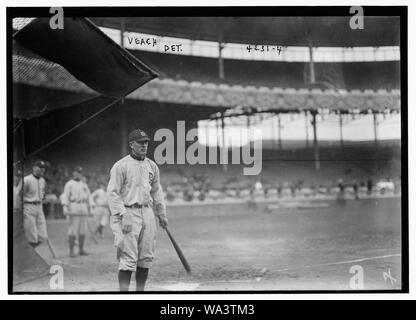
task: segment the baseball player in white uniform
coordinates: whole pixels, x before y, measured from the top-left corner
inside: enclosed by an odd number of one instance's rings
[[[75,257],[74,246],[78,236],[79,255],[89,255],[84,249],[85,237],[88,226],[88,215],[89,215],[92,203],[90,191],[86,183],[82,179],[82,167],[77,166],[73,173],[73,179],[70,180],[65,184],[64,191],[61,202],[63,206],[64,214],[69,217],[68,240],[70,257]]]
[[[46,222],[43,210],[42,201],[44,200],[46,183],[43,177],[46,167],[45,161],[37,160],[33,166],[32,170],[32,174],[25,176],[23,182],[23,220],[25,235],[30,245],[34,248],[38,246],[42,241],[46,241],[48,239]]]
[[[104,227],[108,224],[109,218],[108,196],[105,188],[105,184],[100,183],[98,189],[93,192],[91,196],[92,198],[94,210],[94,214],[97,224],[97,228],[94,234],[100,234],[102,237],[102,232]]]
[[[21,195],[22,181],[22,177],[21,179],[22,174],[20,170],[19,169],[15,169],[14,171],[13,180],[13,209],[16,210],[21,210]]]
[[[111,226],[115,239],[114,243],[117,248],[117,256],[119,263],[119,272],[118,277],[120,291],[128,291],[131,279],[132,272],[135,272],[136,284],[136,291],[143,291],[148,276],[148,272],[155,255],[156,227],[155,213],[158,217],[161,227],[167,226],[166,208],[163,191],[160,182],[160,176],[157,164],[146,157],[149,139],[146,133],[138,128],[129,134],[129,145],[131,153],[115,163],[111,170],[110,179],[107,189],[111,214]]]

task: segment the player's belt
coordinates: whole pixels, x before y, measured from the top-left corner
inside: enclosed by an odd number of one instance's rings
[[[83,203],[87,203],[87,200],[82,200],[78,201],[69,201],[72,203],[76,203],[80,204]]]
[[[24,205],[25,204],[40,205],[41,203],[41,201],[24,201]]]
[[[150,204],[143,204],[135,203],[131,205],[125,205],[126,208],[136,208],[140,209],[144,207],[147,207],[148,209],[149,205]]]

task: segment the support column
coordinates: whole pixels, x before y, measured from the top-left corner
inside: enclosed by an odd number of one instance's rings
[[[222,55],[222,51],[224,47],[222,40],[223,36],[222,25],[219,26],[218,43],[219,57],[218,61],[219,75],[219,79],[222,80],[224,79],[224,67]]]
[[[120,43],[122,48],[124,48],[124,40],[125,24],[125,18],[120,18]]]
[[[374,110],[373,112],[373,117],[374,133],[374,141],[376,147],[378,144],[378,119],[377,114]]]
[[[313,50],[312,43],[310,43],[309,46],[309,53],[310,59],[309,63],[310,79],[310,83],[313,84],[316,82],[315,77],[314,61],[313,58]]]
[[[318,143],[317,132],[317,126],[316,117],[317,113],[316,111],[312,111],[312,121],[314,137],[314,155],[315,167],[316,171],[319,171],[320,169],[319,149]]]
[[[218,117],[216,120],[216,134],[217,138],[216,141],[217,155],[219,154],[220,148],[220,122],[219,124],[220,119]]]
[[[126,112],[124,104],[124,99],[120,102],[122,105],[120,109],[120,137],[121,141],[120,146],[120,153],[121,157],[125,156],[127,154],[128,150],[128,139],[127,135],[128,135],[127,131],[126,116]]]
[[[227,161],[224,163],[223,164],[223,171],[225,172],[228,170],[228,148],[226,144],[225,137],[225,127],[224,114],[222,111],[221,116],[221,120],[222,138],[222,146],[223,152],[227,153],[227,158],[226,156]]]
[[[309,148],[309,115],[307,109],[304,114],[305,118],[305,126],[306,142],[306,148]]]
[[[120,125],[120,135],[121,139],[120,148],[120,155],[123,157],[127,152],[128,148],[127,133],[126,116],[126,112],[124,104],[124,99],[122,99],[121,102],[122,107],[120,109],[121,114]],[[120,21],[120,43],[122,48],[124,48],[124,42],[125,22],[125,18],[121,18]]]
[[[250,130],[250,115],[246,115],[247,127],[247,142],[249,146],[249,149],[251,145]]]
[[[339,115],[339,119],[340,131],[340,144],[342,148],[343,145],[343,121],[342,114],[340,111]]]
[[[210,120],[206,120],[205,125],[205,136],[206,134],[205,142],[207,147],[210,148],[209,139],[210,141],[209,135],[210,137]]]
[[[277,140],[278,142],[277,126],[278,128],[277,120],[278,114],[276,113],[271,117],[271,121],[272,139],[272,149],[278,149]]]
[[[281,132],[282,127],[281,122],[281,118],[279,113],[278,116],[278,149],[280,150],[282,149]]]

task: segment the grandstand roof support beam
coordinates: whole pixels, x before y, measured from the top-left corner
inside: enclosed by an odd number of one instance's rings
[[[320,169],[319,148],[317,134],[317,123],[316,119],[317,113],[316,109],[311,111],[312,117],[312,122],[314,137],[314,158],[316,172],[317,171],[321,170]]]

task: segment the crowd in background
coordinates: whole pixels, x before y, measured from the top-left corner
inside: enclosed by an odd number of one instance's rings
[[[188,174],[180,169],[177,174],[162,176],[162,185],[165,191],[165,195],[168,202],[180,201],[189,202],[193,201],[218,200],[229,198],[238,199],[262,198],[281,197],[314,196],[321,194],[328,195],[348,191],[358,199],[360,194],[370,194],[381,191],[377,186],[378,180],[371,177],[366,179],[345,181],[336,178],[332,183],[327,184],[317,183],[303,179],[296,179],[292,181],[279,181],[263,173],[262,177],[224,175],[224,179],[214,185],[211,180],[209,174]],[[59,198],[67,181],[71,179],[73,168],[67,164],[47,162],[48,166],[45,175],[47,185],[45,203],[59,204]],[[84,175],[91,192],[97,189],[100,183],[106,185],[108,181],[109,169],[98,167],[85,168]],[[389,178],[383,179],[394,186],[382,191],[396,193],[400,192],[400,176],[393,181]]]

